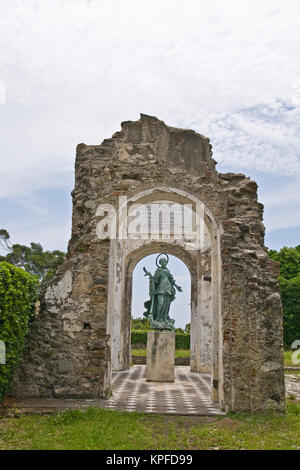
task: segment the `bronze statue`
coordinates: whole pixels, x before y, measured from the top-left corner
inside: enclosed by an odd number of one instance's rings
[[[167,330],[175,330],[174,325],[175,321],[169,317],[170,304],[175,298],[176,289],[180,292],[182,292],[182,288],[177,285],[172,275],[166,266],[167,266],[169,259],[168,255],[164,253],[157,255],[156,262],[157,268],[154,276],[144,268],[145,276],[149,276],[149,291],[150,299],[144,303],[146,310],[143,315],[150,321],[150,327],[154,329]],[[166,258],[160,258],[163,254]]]

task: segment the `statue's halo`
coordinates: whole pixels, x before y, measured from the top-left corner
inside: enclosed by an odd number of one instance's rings
[[[158,260],[161,256],[165,256],[167,260],[167,264],[166,262],[167,265],[169,261],[169,257],[167,253],[161,253],[157,256],[156,261],[156,265],[159,269],[160,266],[158,264]]]

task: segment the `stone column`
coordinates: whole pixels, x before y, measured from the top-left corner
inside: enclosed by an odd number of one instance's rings
[[[146,381],[169,382],[174,382],[175,356],[175,332],[167,331],[161,331],[157,330],[155,331],[151,331],[147,333],[147,354]]]

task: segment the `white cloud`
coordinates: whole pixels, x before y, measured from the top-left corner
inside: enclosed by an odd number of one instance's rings
[[[234,171],[259,171],[276,175],[299,175],[300,117],[298,94],[300,70],[299,51],[299,23],[300,5],[298,0],[226,0],[188,0],[125,0],[111,0],[107,2],[76,0],[2,0],[0,7],[0,79],[6,84],[6,104],[0,107],[0,122],[1,170],[0,197],[23,197],[30,201],[34,192],[47,188],[57,188],[72,184],[75,147],[80,141],[95,145],[118,130],[121,120],[138,119],[140,112],[156,115],[168,124],[192,128],[210,137],[219,167]]]
[[[243,171],[258,170],[269,174],[300,175],[300,105],[298,109],[287,102],[277,101],[271,103],[258,105],[254,107],[241,109],[229,114],[201,114],[192,120],[192,128],[201,128],[204,133],[210,136],[215,157],[223,168],[235,170],[239,169]]]

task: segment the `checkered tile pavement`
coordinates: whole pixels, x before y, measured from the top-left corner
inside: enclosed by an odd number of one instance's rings
[[[190,372],[189,366],[175,366],[175,382],[147,382],[145,377],[146,369],[146,365],[134,365],[130,370],[119,372],[113,374],[113,395],[106,403],[105,408],[115,410],[138,411],[149,413],[176,414],[177,415],[214,415],[225,414],[220,410],[219,406],[210,400],[210,375]]]
[[[7,398],[4,412],[9,415],[11,409],[14,417],[16,408],[19,412],[30,414],[34,413],[45,414],[57,413],[69,409],[84,409],[91,406],[115,410],[139,411],[150,413],[155,413],[200,416],[209,416],[223,414],[217,404],[212,403],[210,399],[210,378],[208,374],[191,373],[188,366],[175,366],[175,383],[146,382],[145,377],[146,368],[142,365],[135,365],[128,371],[113,373],[113,395],[109,400],[76,398],[72,399],[56,398]],[[289,371],[286,375],[286,397],[293,395],[296,400],[300,400],[300,373]]]
[[[294,396],[295,400],[300,400],[300,374],[296,374],[292,372],[286,374],[285,377],[286,395],[288,399],[290,396]]]

